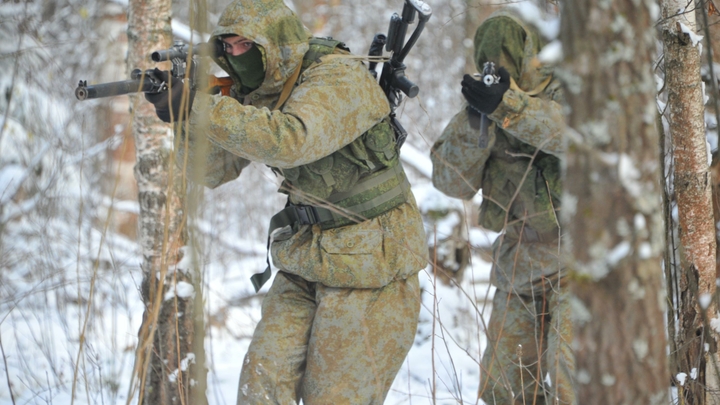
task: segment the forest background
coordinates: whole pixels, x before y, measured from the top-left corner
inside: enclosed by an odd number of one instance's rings
[[[118,404],[136,401],[136,388],[132,383],[143,305],[140,292],[143,257],[138,235],[139,206],[134,175],[135,151],[130,110],[131,97],[78,102],[73,93],[79,79],[95,83],[127,79],[127,2],[120,0],[39,0],[0,2],[0,86],[3,96],[0,100],[0,352],[0,404]],[[476,71],[472,58],[472,37],[479,23],[499,7],[510,4],[536,21],[549,41],[559,36],[560,22],[553,3],[440,0],[429,3],[434,13],[406,62],[408,77],[420,86],[420,95],[403,103],[397,113],[410,134],[401,155],[425,219],[434,265],[447,270],[445,276],[429,268],[422,272],[423,301],[416,341],[385,403],[478,403],[479,358],[486,343],[483,326],[490,313],[489,246],[497,235],[475,226],[480,197],[466,203],[445,197],[431,186],[429,149],[448,121],[464,105],[458,86],[463,73]],[[285,202],[276,192],[279,180],[267,168],[253,163],[238,179],[214,190],[200,191],[201,204],[190,226],[201,275],[209,403],[234,403],[241,362],[257,320],[264,290],[255,295],[248,277],[265,267],[267,221]],[[402,9],[401,1],[297,0],[289,3],[313,34],[341,39],[356,53],[365,54],[375,33],[386,32],[390,15]],[[207,20],[197,21],[197,3],[173,2],[173,37],[190,40],[189,25],[208,33],[228,1],[206,1]],[[707,115],[708,153],[717,151],[716,120],[711,110]],[[454,272],[464,260],[470,260],[464,271]]]

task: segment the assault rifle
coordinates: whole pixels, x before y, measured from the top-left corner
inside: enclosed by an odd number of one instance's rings
[[[173,64],[170,73],[172,77],[183,79],[189,73],[190,87],[195,90],[199,87],[198,74],[199,56],[219,56],[224,52],[220,43],[201,43],[192,46],[192,53],[189,45],[181,41],[177,41],[172,48],[153,52],[150,58],[155,62],[169,61]],[[81,80],[75,91],[76,99],[81,100],[116,96],[137,92],[156,93],[167,90],[167,83],[155,76],[153,68],[147,70],[133,69],[130,80],[92,85],[88,85],[86,81]],[[228,77],[217,77],[209,75],[207,85],[211,92],[221,92],[227,95],[233,80]]]
[[[372,57],[382,57],[384,45],[386,51],[392,52],[390,59],[383,63],[382,71],[379,82],[387,97],[391,108],[390,119],[396,133],[398,147],[402,146],[407,136],[407,132],[397,120],[395,111],[401,102],[404,94],[411,98],[415,97],[419,91],[418,86],[408,79],[405,74],[406,65],[402,62],[417,41],[432,13],[431,7],[421,0],[405,0],[401,16],[395,12],[391,17],[387,35],[380,33],[375,35],[371,44],[368,55]],[[418,17],[418,24],[406,43],[405,38],[409,25],[414,23],[416,13]],[[377,62],[372,59],[369,63],[369,68],[373,76],[377,77]]]

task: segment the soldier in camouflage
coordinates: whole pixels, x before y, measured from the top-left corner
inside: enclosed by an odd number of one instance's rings
[[[210,41],[223,41],[226,53],[215,60],[234,80],[231,96],[191,94],[191,108],[176,161],[189,160],[190,170],[204,172],[203,184],[213,188],[236,178],[251,160],[267,165],[284,178],[280,191],[288,195],[288,206],[272,218],[270,229],[272,263],[279,270],[262,304],[262,316],[243,362],[237,404],[316,404],[382,404],[392,383],[413,342],[420,308],[420,292],[417,273],[427,265],[427,250],[423,225],[400,160],[394,134],[387,117],[390,111],[386,96],[363,63],[336,40],[312,38],[294,13],[280,0],[235,0],[223,13]],[[183,87],[181,83],[172,83],[170,96],[147,96],[155,105],[158,116],[168,121],[181,113],[182,98],[172,89]],[[257,289],[269,275],[268,271],[255,279]]]
[[[564,125],[562,92],[549,67],[538,62],[537,55],[543,44],[537,32],[508,8],[495,13],[479,27],[474,38],[476,67],[481,72],[486,62],[494,62],[500,82],[489,86],[467,74],[463,79],[462,92],[468,102],[468,106],[453,117],[432,149],[433,185],[448,195],[470,200],[480,188],[483,196],[479,217],[479,225],[502,234],[494,243],[491,281],[496,287],[491,316],[487,327],[488,343],[483,356],[479,395],[486,404],[576,404],[574,389],[574,361],[570,346],[572,339],[568,300],[563,283],[564,270],[559,256],[560,231],[557,212],[560,208],[561,185],[560,178]],[[486,142],[480,142],[482,119],[490,119]]]

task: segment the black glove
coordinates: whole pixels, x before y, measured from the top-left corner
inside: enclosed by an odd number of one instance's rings
[[[180,116],[180,109],[182,101],[182,96],[184,87],[181,79],[170,76],[168,71],[163,71],[157,68],[155,68],[153,73],[156,79],[168,84],[168,90],[155,93],[144,93],[146,100],[155,106],[157,116],[163,121],[169,123],[171,122],[171,117],[170,104],[172,104],[172,118],[177,121]],[[188,111],[192,108],[192,104],[194,97],[194,91],[190,90],[188,105]]]
[[[497,72],[500,79],[499,83],[488,86],[481,80],[477,80],[468,74],[464,75],[462,82],[462,93],[468,102],[471,108],[482,114],[491,114],[499,105],[505,92],[510,88],[510,74],[504,67],[500,67]]]

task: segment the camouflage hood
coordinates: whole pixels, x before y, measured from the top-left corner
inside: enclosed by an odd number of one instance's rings
[[[519,87],[527,92],[534,89],[552,73],[552,67],[540,63],[536,56],[545,44],[537,29],[523,20],[516,10],[508,7],[495,12],[476,30],[474,41],[474,59],[478,72],[482,72],[485,61],[493,61],[498,65],[506,68]],[[506,21],[511,21],[520,26],[520,30],[513,24]],[[493,35],[485,35],[488,30],[493,31]]]
[[[228,6],[222,14],[210,41],[220,40],[221,36],[230,34],[239,35],[249,39],[262,47],[264,51],[265,73],[265,78],[257,93],[265,95],[279,94],[284,84],[302,61],[304,54],[308,51],[310,34],[295,13],[288,8],[282,0],[236,0]],[[217,64],[222,68],[239,84],[239,79],[223,55],[216,59]]]

